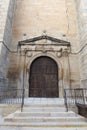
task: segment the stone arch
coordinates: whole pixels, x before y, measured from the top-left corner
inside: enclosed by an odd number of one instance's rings
[[[63,77],[62,68],[62,64],[59,59],[55,56],[51,54],[46,53],[45,55],[44,53],[42,54],[43,53],[35,55],[34,56],[30,58],[29,63],[28,61],[27,65],[28,73],[29,71],[30,72],[30,68],[34,60],[38,58],[38,57],[42,57],[43,56],[48,57],[54,60],[56,63],[59,69],[58,70],[59,72],[58,73],[59,77],[58,75],[59,80],[58,78],[59,82],[59,97],[63,97]],[[30,74],[31,73],[29,73],[28,77],[29,80]]]
[[[58,59],[59,58],[53,55],[48,53],[46,54],[42,53],[44,54],[41,53],[36,55],[35,55],[32,57],[31,58],[29,61],[26,66],[29,71],[29,69],[33,61],[39,57],[44,56],[46,56],[53,59],[57,64],[58,68],[59,66],[59,71],[61,72],[62,70],[62,64],[60,60]],[[59,72],[59,77],[63,76],[61,74],[61,73],[60,74]]]

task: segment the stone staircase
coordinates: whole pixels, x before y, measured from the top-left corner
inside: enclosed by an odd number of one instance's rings
[[[16,127],[25,130],[57,130],[87,130],[87,123],[85,118],[71,111],[66,112],[66,109],[64,105],[64,101],[63,99],[59,99],[55,98],[57,99],[30,99],[25,101],[25,106],[24,104],[23,112],[22,112],[19,110],[18,109],[15,113],[11,114],[4,118],[4,124],[3,124],[5,127],[8,126],[11,128],[13,128],[15,126],[15,129],[13,129],[11,130],[16,130],[16,129]],[[17,130],[20,130],[18,128]]]

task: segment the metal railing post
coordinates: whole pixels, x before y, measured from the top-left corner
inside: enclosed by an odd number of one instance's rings
[[[82,89],[82,93],[83,99],[83,103],[85,106],[85,100],[84,93],[84,89]]]
[[[68,108],[67,99],[66,90],[64,88],[64,98],[66,109],[67,113],[68,112]]]
[[[75,98],[75,105],[77,102],[76,90],[74,88]]]
[[[25,90],[24,88],[22,94],[22,98],[21,109],[21,113],[23,110],[24,102],[24,98]]]
[[[26,59],[26,55],[27,51],[25,50],[24,60],[23,73],[23,89],[22,98],[21,111],[22,112],[23,111],[24,101],[24,97],[25,91],[24,87],[25,83],[24,85],[25,77],[25,69]]]

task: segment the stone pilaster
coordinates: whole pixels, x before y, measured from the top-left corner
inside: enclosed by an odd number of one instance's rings
[[[70,88],[70,70],[69,61],[69,57],[67,52],[64,52],[63,55],[63,66],[64,70],[63,75],[63,80],[64,88],[67,89],[65,88]]]

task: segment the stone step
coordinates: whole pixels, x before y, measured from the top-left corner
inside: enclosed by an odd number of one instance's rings
[[[73,117],[78,116],[73,112],[72,111],[66,112],[22,112],[18,111],[14,113],[14,116],[19,117],[26,117],[31,116],[35,117],[37,116],[40,117],[38,116],[43,117]]]
[[[23,112],[35,112],[33,111],[40,112],[54,112],[52,111],[57,112],[65,112],[66,110],[66,108],[64,107],[55,107],[57,108],[53,107],[24,107],[23,110]]]
[[[54,103],[59,104],[64,104],[64,98],[25,98],[24,100],[25,104],[27,104],[31,103],[36,104],[40,103],[41,105],[41,103],[44,104],[50,104]]]
[[[66,128],[68,127],[64,128],[66,127],[63,128],[59,127],[60,128],[56,127],[58,128],[54,128],[48,127],[49,128],[46,127],[42,128],[44,127],[38,128],[33,128],[35,127],[31,128],[33,127],[26,127],[28,128],[24,127],[20,128],[22,127],[17,127],[13,128],[15,127],[11,127],[7,126],[9,127],[1,127],[0,130],[87,130],[87,128],[83,128],[85,127],[81,128],[77,127],[77,128],[72,127]]]
[[[34,102],[34,104],[32,103],[30,104],[24,104],[24,107],[65,107],[65,104],[57,104],[55,103],[49,104],[41,103],[43,104],[39,103],[35,104]]]
[[[75,130],[85,130],[83,128],[87,128],[87,123],[85,118],[78,115],[71,111],[66,112],[66,109],[64,105],[64,100],[54,99],[56,100],[50,99],[31,99],[27,100],[26,99],[26,104],[24,105],[23,112],[22,112],[19,110],[12,114],[4,118],[4,126],[16,127],[17,126],[22,130],[21,128],[28,128],[28,130],[50,130],[55,130],[55,128],[57,128],[56,130],[74,130],[75,127]],[[82,129],[78,129],[76,128],[81,128],[82,127]]]
[[[86,120],[82,117],[34,117],[30,116],[32,117],[11,117],[3,119],[6,121],[19,122],[40,122],[38,123],[45,122],[75,122],[73,121],[77,122],[82,121],[82,122]]]
[[[41,105],[44,106],[48,106],[46,105],[51,106],[55,105],[56,107],[56,105],[59,106],[64,106],[65,104],[64,103],[64,99],[62,98],[25,98],[24,100],[24,104],[28,106],[32,106],[30,105],[35,106],[35,105],[38,106],[36,105],[41,106]]]
[[[51,128],[49,127],[54,128],[54,130],[55,130],[55,128],[55,127],[60,128],[60,127],[63,128],[68,128],[66,127],[71,128],[71,127],[75,128],[79,127],[80,129],[82,127],[87,128],[87,122],[83,122],[81,121],[77,122],[73,121],[75,122],[71,121],[72,122],[67,121],[69,122],[5,122],[1,124],[0,125],[1,126],[5,126],[3,127],[8,126],[12,127],[10,126],[15,127],[17,126],[22,128],[23,127],[39,128],[41,129],[45,127],[47,128]],[[76,128],[75,130],[77,130]]]

